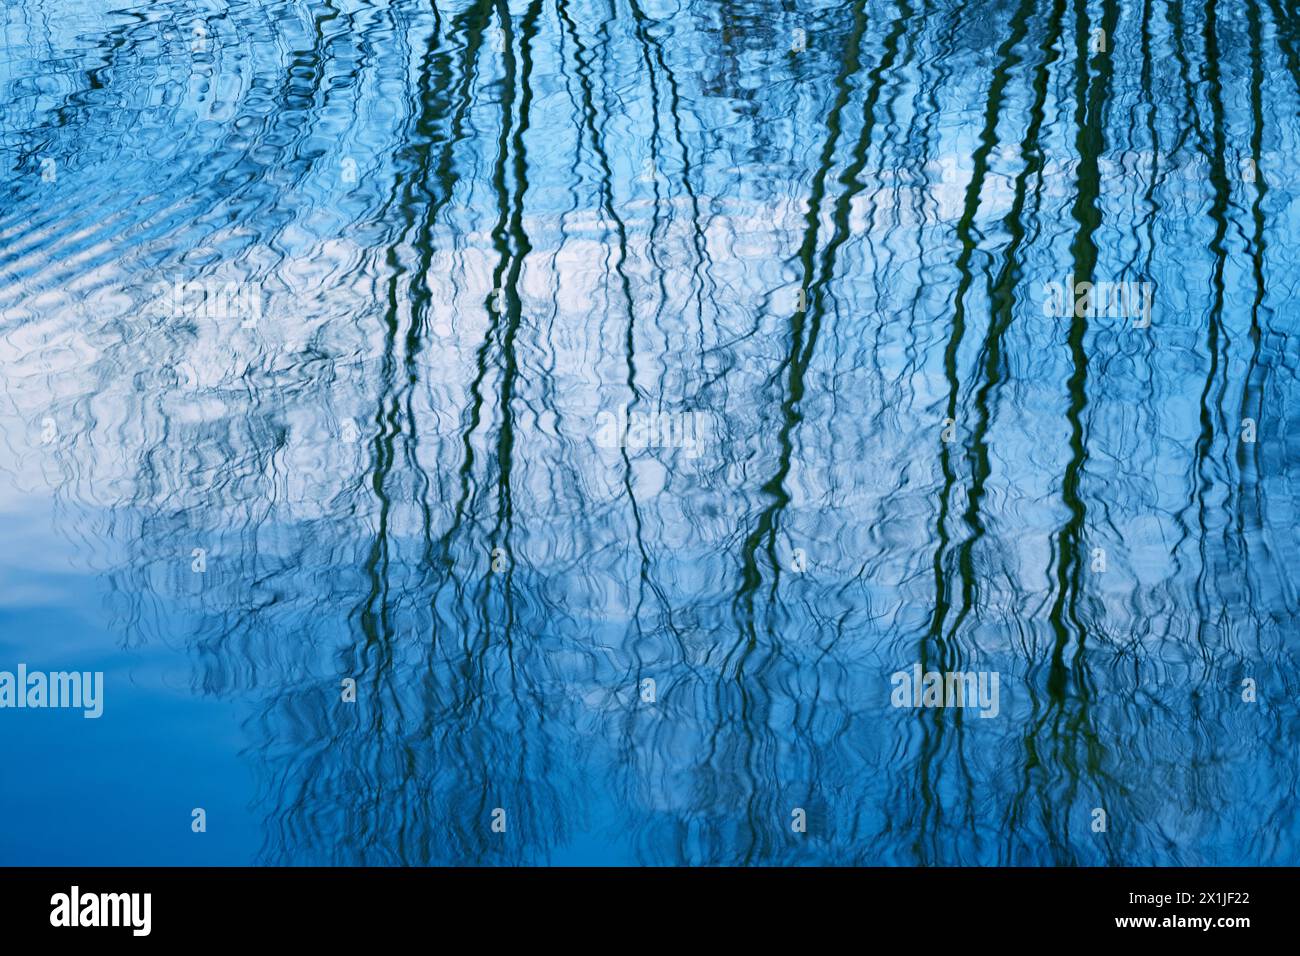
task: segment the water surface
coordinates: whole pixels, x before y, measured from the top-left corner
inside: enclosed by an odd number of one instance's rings
[[[1294,864],[1300,839],[1297,472],[1296,296],[1300,127],[1300,14],[1284,0],[618,1],[8,0],[0,19],[0,669],[104,671],[104,714],[0,709],[0,863],[539,864]],[[894,706],[894,674],[997,674],[997,709]],[[1082,283],[1123,284],[1117,293],[1074,308]]]

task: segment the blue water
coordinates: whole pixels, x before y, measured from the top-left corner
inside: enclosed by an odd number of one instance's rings
[[[0,21],[0,670],[103,672],[103,709],[0,707],[0,864],[1295,864],[1300,844],[1299,450],[1288,434],[1300,414],[1295,335],[1300,135],[1300,12],[1283,0],[1002,0],[430,2],[7,0]],[[996,682],[996,697],[976,703],[897,687],[927,672]]]

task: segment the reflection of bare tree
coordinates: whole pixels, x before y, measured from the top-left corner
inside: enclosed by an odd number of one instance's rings
[[[1283,430],[1291,377],[1269,279],[1280,266],[1264,117],[1281,115],[1267,66],[1279,58],[1295,76],[1296,19],[1273,2],[1224,7],[1106,3],[1018,1],[1003,24],[929,0],[862,0],[846,14],[798,21],[781,4],[715,5],[670,18],[656,4],[475,0],[347,12],[325,2],[282,22],[271,8],[233,7],[205,83],[236,76],[232,105],[152,180],[109,190],[75,167],[60,180],[59,204],[25,224],[38,157],[99,133],[104,164],[141,163],[141,146],[218,96],[202,85],[133,128],[110,117],[124,81],[166,84],[153,21],[131,17],[107,31],[92,64],[52,106],[37,97],[2,126],[22,179],[0,221],[7,444],[16,486],[55,485],[56,517],[104,577],[124,645],[171,644],[193,655],[196,690],[246,705],[269,863],[517,863],[549,860],[584,838],[611,842],[611,855],[658,863],[997,863],[1228,862],[1281,859],[1288,843],[1259,829],[1294,809],[1292,539],[1277,518],[1290,481]],[[1083,316],[1053,327],[1039,318],[1038,286],[1061,270],[1083,279],[1141,270],[1202,321],[1167,319],[1168,350]],[[256,331],[147,312],[145,276],[223,277],[233,264],[243,280],[278,290]],[[598,451],[590,423],[608,407],[707,409],[716,442],[697,463],[666,449]],[[1000,718],[887,708],[888,674],[916,663],[934,670],[999,670],[1006,696]],[[1238,183],[1230,143],[1243,127],[1260,177]],[[1205,182],[1174,181],[1168,158],[1202,158]],[[1236,703],[1246,677],[1268,689],[1255,709]],[[79,198],[105,200],[106,216],[67,215]],[[1104,168],[1137,176],[1134,189],[1109,190]],[[43,419],[58,423],[58,442],[34,446]],[[1094,806],[1111,820],[1104,841],[1088,829]],[[1259,421],[1258,444],[1237,441],[1243,417]],[[792,808],[808,810],[809,833],[791,833]],[[1244,111],[1224,92],[1247,77]],[[794,26],[810,31],[806,50],[789,49]],[[357,703],[339,700],[343,678],[357,681]]]

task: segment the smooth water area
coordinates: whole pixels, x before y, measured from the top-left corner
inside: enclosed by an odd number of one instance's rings
[[[1300,13],[1289,0],[609,0],[175,0],[5,0],[0,33],[0,671],[103,673],[103,714],[34,706],[29,687],[0,685],[0,864],[1295,864],[1300,843],[1298,610],[1296,310],[1300,127]]]

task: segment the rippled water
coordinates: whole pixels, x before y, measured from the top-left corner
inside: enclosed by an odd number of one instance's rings
[[[0,25],[0,667],[105,672],[104,712],[0,710],[0,861],[7,863],[571,863],[1172,864],[1294,863],[1300,841],[1296,569],[1296,310],[1300,15],[1287,0],[1139,0],[444,2],[8,0]],[[984,708],[923,706],[899,685],[927,672],[997,675],[997,698]],[[1066,290],[1087,282],[1125,284],[1080,309]]]

